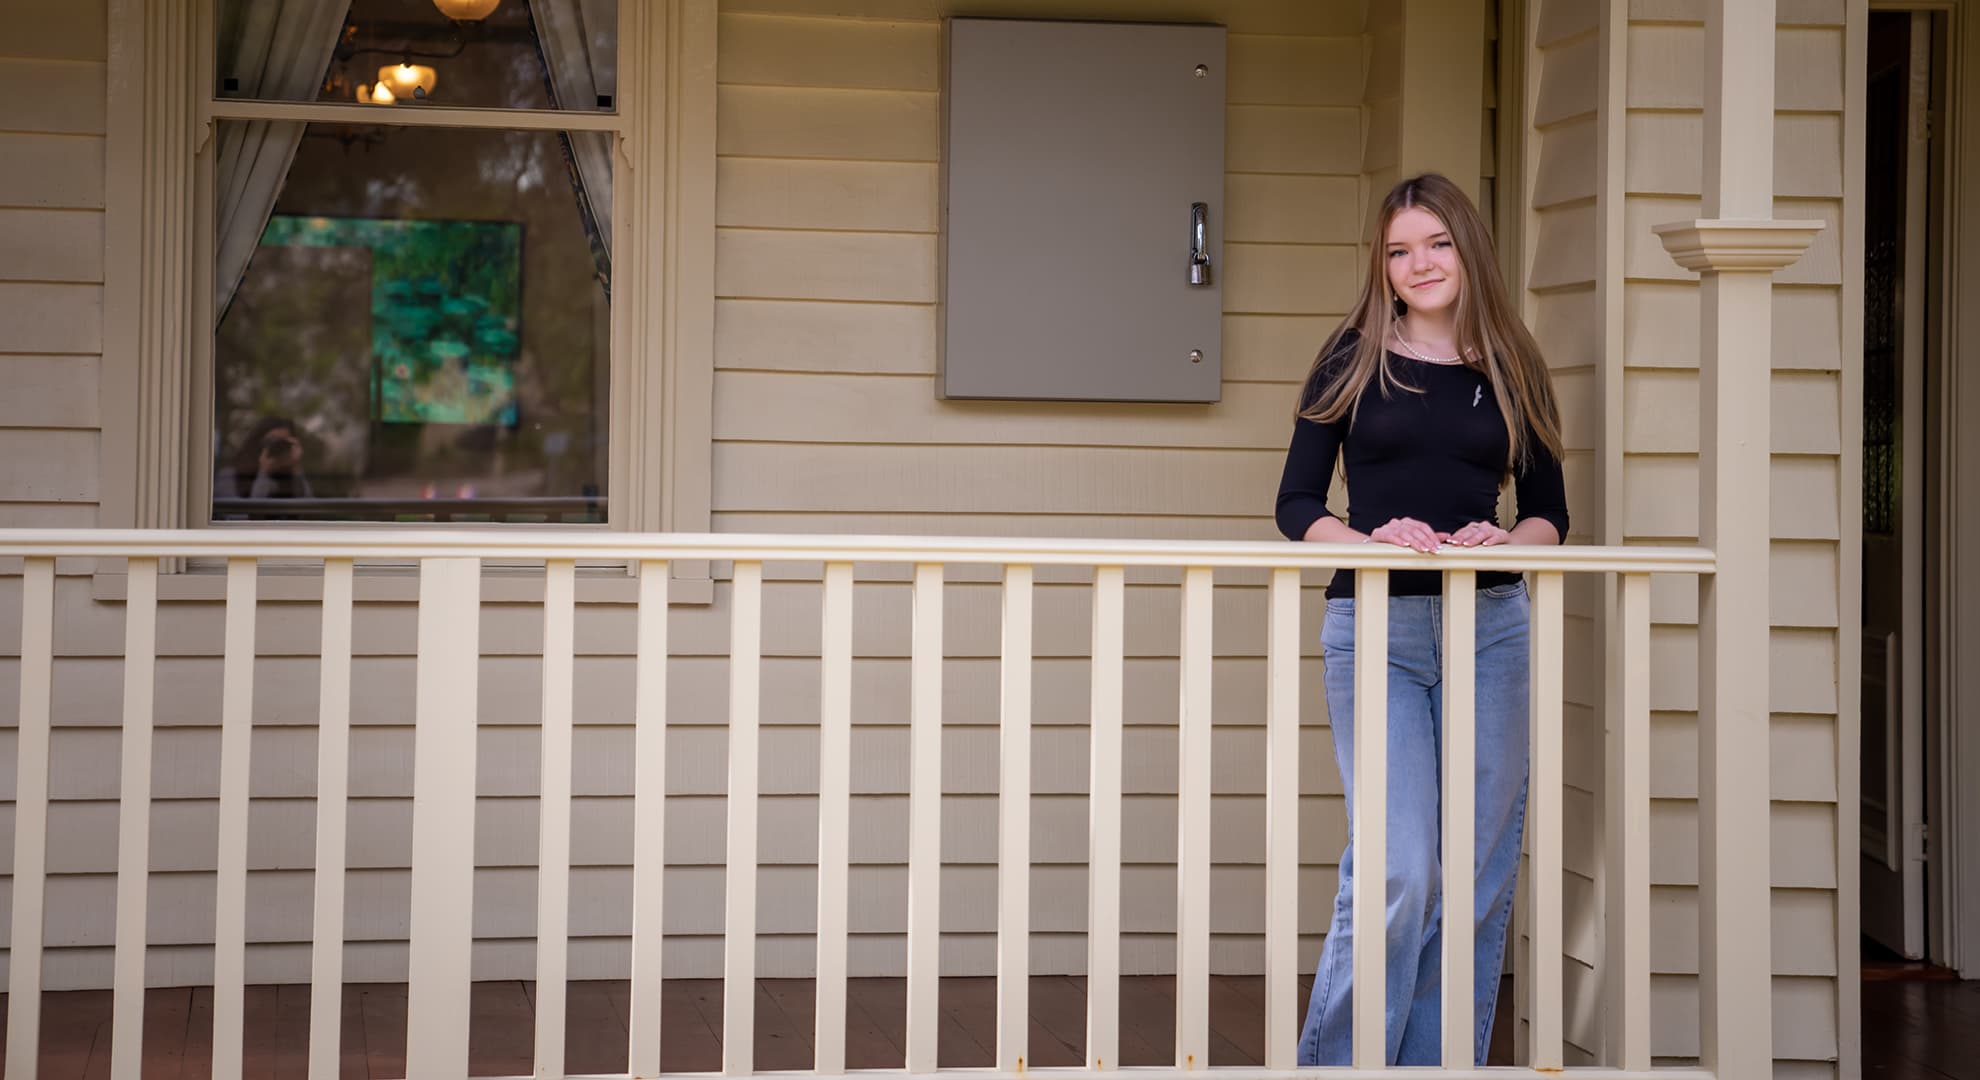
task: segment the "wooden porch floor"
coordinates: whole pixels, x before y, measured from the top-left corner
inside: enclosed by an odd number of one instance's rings
[[[1865,1080],[1980,1080],[1980,982],[1871,980],[1863,984]],[[406,989],[403,985],[355,985],[344,988],[341,1077],[358,1080],[404,1076]],[[149,1080],[188,1080],[208,1074],[211,1054],[211,990],[157,989],[147,993],[144,1076]],[[54,1080],[107,1078],[111,1001],[105,990],[47,994],[44,998],[40,1076]],[[528,1075],[533,1068],[534,987],[527,982],[476,983],[471,1028],[471,1071],[476,1075]],[[309,987],[250,987],[246,1000],[246,1076],[258,1080],[305,1077]],[[568,1070],[580,1074],[624,1071],[629,989],[624,982],[572,983],[568,1011]],[[662,1004],[664,1070],[715,1072],[720,1064],[721,984],[712,980],[669,981]],[[812,985],[808,980],[760,980],[757,998],[757,1062],[759,1070],[804,1070],[811,1066]],[[899,979],[854,979],[849,992],[847,1055],[851,1068],[900,1068],[906,988]],[[995,988],[991,979],[943,979],[939,1059],[944,1067],[989,1066],[994,1042]],[[1035,977],[1031,1000],[1032,1063],[1040,1067],[1077,1065],[1083,1042],[1084,990],[1081,978]],[[1263,1040],[1262,979],[1220,976],[1211,982],[1212,1065],[1261,1064]],[[1121,983],[1123,1065],[1166,1063],[1173,1030],[1172,978],[1124,978]],[[1500,1008],[1491,1055],[1494,1064],[1511,1061],[1509,1009]],[[1308,982],[1302,979],[1298,1001],[1304,1003]]]
[[[1980,984],[1951,981],[1867,981],[1863,987],[1863,1075],[1866,1080],[1980,1080]],[[191,1080],[205,1075],[212,1060],[212,990],[202,988],[149,991],[145,1004],[145,1075],[148,1080]],[[42,1076],[51,1080],[92,1080],[109,1076],[111,997],[105,990],[47,994],[42,1009]],[[345,986],[342,1073],[346,1080],[406,1075],[406,987],[402,985]],[[471,1072],[477,1076],[527,1076],[532,1069],[536,990],[531,983],[476,983],[471,1028]],[[248,987],[246,1077],[303,1079],[309,1037],[309,987]],[[721,982],[669,981],[661,1006],[661,1065],[668,1072],[713,1072],[721,1067]],[[568,1013],[569,1072],[622,1072],[626,1066],[627,983],[571,983]],[[812,1059],[812,983],[803,979],[761,979],[756,990],[756,1066],[762,1070],[805,1070]],[[845,1054],[850,1068],[901,1068],[901,1037],[905,1023],[905,983],[899,979],[853,979],[849,992]],[[1032,1057],[1038,1066],[1078,1065],[1085,1036],[1085,980],[1042,976],[1032,980]],[[992,979],[942,979],[941,1066],[989,1066],[997,986]],[[1259,1064],[1263,1050],[1262,978],[1212,978],[1210,1064]],[[1174,979],[1122,979],[1121,984],[1121,1054],[1124,1064],[1163,1064],[1174,1027]],[[1503,1008],[1493,1031],[1493,1065],[1511,1061],[1511,1027]],[[1302,978],[1298,1001],[1305,1003],[1309,981]]]
[[[342,1008],[342,1077],[351,1080],[404,1077],[407,989],[403,984],[347,985]],[[211,1059],[211,989],[149,990],[146,1001],[144,1075],[149,1080],[186,1080],[207,1075]],[[40,1076],[59,1080],[107,1078],[112,996],[105,990],[44,995]],[[526,982],[493,982],[473,986],[470,1042],[471,1071],[475,1076],[528,1075],[533,1071],[534,985]],[[245,1076],[259,1080],[305,1077],[310,990],[308,986],[249,987],[245,1007]],[[567,1070],[575,1074],[624,1072],[630,992],[626,982],[571,983],[568,1003]],[[721,983],[717,980],[669,980],[662,1000],[662,1066],[666,1072],[712,1072],[720,1069]],[[809,1070],[812,1060],[812,981],[764,979],[756,996],[756,1065],[760,1071]],[[901,979],[852,979],[849,986],[847,1056],[849,1068],[902,1068],[906,985]],[[994,1059],[995,981],[988,978],[943,978],[938,1056],[941,1067],[988,1067]],[[1083,978],[1035,977],[1030,1000],[1031,1064],[1040,1067],[1078,1065],[1083,1059],[1085,994]],[[1158,1065],[1171,1061],[1175,1012],[1172,977],[1131,977],[1121,979],[1121,1064]],[[1220,977],[1211,980],[1211,1065],[1263,1064],[1262,978]],[[1510,1062],[1510,1027],[1502,1008],[1495,1031],[1493,1060]],[[1303,1008],[1310,981],[1302,978],[1297,999]]]
[[[1863,988],[1863,1075],[1866,1080],[1980,1080],[1980,981],[1897,979],[1884,980],[1866,979]]]

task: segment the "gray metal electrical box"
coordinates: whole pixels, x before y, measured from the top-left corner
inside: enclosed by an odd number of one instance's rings
[[[941,395],[950,398],[1203,402],[1219,400],[1221,383],[1222,251],[1226,34],[1223,27],[953,18],[948,22],[944,126]]]

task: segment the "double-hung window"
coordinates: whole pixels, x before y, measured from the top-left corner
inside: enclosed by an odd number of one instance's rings
[[[617,0],[217,0],[213,28],[211,196],[211,384],[209,520],[329,520],[605,523],[611,502],[609,443],[618,37]]]
[[[707,529],[709,391],[713,370],[714,0],[111,0],[112,49],[143,62],[111,66],[104,524],[155,527],[261,522],[467,522],[696,531]]]

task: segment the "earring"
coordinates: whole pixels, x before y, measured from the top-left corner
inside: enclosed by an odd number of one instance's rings
[[[1392,312],[1394,316],[1399,318],[1405,315],[1408,309],[1406,304],[1398,295],[1392,298]]]

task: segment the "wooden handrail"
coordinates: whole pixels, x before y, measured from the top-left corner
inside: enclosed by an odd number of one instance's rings
[[[755,534],[625,533],[522,526],[464,529],[348,525],[336,528],[251,527],[185,530],[0,530],[0,557],[273,558],[322,558],[392,560],[459,557],[540,560],[711,560],[1169,567],[1524,571],[1711,574],[1716,564],[1712,550],[1695,546],[1505,546],[1446,550],[1426,555],[1383,544],[1341,544],[1256,541]]]

